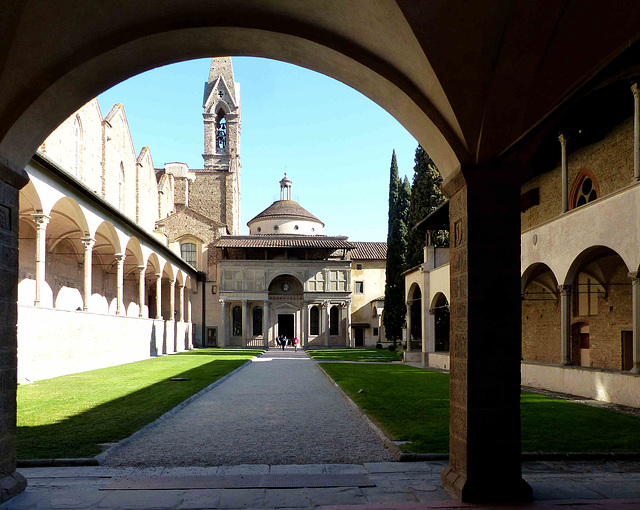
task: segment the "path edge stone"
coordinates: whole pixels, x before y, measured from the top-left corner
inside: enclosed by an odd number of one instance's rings
[[[222,377],[200,391],[183,401],[173,408],[162,415],[154,421],[148,424],[128,437],[120,441],[95,457],[95,458],[101,466],[108,456],[116,452],[136,439],[153,429],[197,399],[210,391],[252,363],[252,361],[263,354],[255,356],[236,369]]]

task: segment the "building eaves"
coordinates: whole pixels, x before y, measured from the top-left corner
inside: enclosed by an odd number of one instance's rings
[[[387,242],[357,242],[353,241],[352,243],[355,247],[351,252],[351,260],[386,260],[387,256]]]
[[[353,249],[353,244],[347,241],[347,237],[309,236],[278,236],[270,235],[266,236],[254,235],[249,236],[224,236],[215,241],[214,246],[222,248],[318,248],[335,249],[339,248],[348,249]]]

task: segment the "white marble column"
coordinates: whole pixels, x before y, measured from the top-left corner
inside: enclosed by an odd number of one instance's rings
[[[308,348],[309,336],[309,330],[310,326],[309,319],[309,306],[310,304],[308,300],[303,301],[304,310],[303,339],[302,338],[304,348]]]
[[[407,300],[406,305],[406,334],[407,344],[406,348],[407,352],[411,352],[411,302]]]
[[[426,319],[425,336],[422,343],[422,364],[427,367],[428,363],[428,353],[435,352],[435,310],[428,310],[425,319]]]
[[[572,285],[560,285],[559,287],[561,300],[561,352],[562,364],[567,365],[571,364],[571,303]]]
[[[41,306],[42,291],[46,281],[46,230],[50,217],[41,213],[32,214],[33,219],[36,224],[36,277],[36,284],[34,306]]]
[[[347,313],[346,322],[346,345],[350,347],[354,347],[353,342],[352,336],[351,319],[351,302],[349,299],[346,303],[346,315]]]
[[[248,329],[248,313],[247,300],[242,300],[242,336],[241,334],[242,342],[242,347],[245,348],[247,347]]]
[[[640,343],[638,335],[640,335],[640,272],[632,272],[628,274],[632,279],[632,317],[633,339],[633,365],[631,372],[636,373],[640,373]]]
[[[185,318],[186,322],[191,323],[191,298],[192,300],[191,286],[189,285],[185,287],[186,296],[185,307]]]
[[[83,308],[84,312],[89,311],[89,304],[92,293],[92,251],[96,241],[92,237],[87,236],[80,239],[84,246],[84,287],[83,291],[84,303]]]
[[[633,83],[631,88],[634,98],[634,148],[633,146],[634,154],[634,181],[640,180],[640,91],[637,83]]]
[[[264,348],[267,349],[269,348],[269,326],[270,328],[269,319],[269,303],[268,299],[263,301],[263,328]]]
[[[185,287],[184,283],[179,283],[178,286],[178,322],[184,322],[184,295]]]
[[[567,212],[569,208],[568,199],[569,201],[568,178],[567,149],[567,138],[562,134],[558,137],[561,144],[561,169],[562,184],[561,182],[562,190],[562,213]]]
[[[117,294],[116,315],[124,315],[123,291],[124,283],[124,268],[125,254],[120,253],[114,255],[116,261],[117,283],[116,281],[117,289]]]
[[[139,316],[140,318],[144,317],[145,295],[145,280],[146,266],[138,266],[137,268],[139,277],[138,284],[138,294]]]
[[[225,347],[226,345],[227,328],[226,327],[226,300],[220,298],[221,308],[221,330],[219,335],[219,339],[220,347]]]
[[[169,279],[169,312],[170,316],[164,320],[174,321],[175,319],[175,279]]]
[[[155,273],[156,281],[156,319],[163,319],[161,306],[162,302],[162,273]]]
[[[330,310],[331,304],[328,300],[323,303],[323,308],[325,316],[325,321],[324,321],[326,337],[325,335],[325,344],[328,348],[330,345]]]

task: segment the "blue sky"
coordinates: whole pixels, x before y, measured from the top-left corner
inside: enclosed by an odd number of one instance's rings
[[[363,95],[335,80],[303,68],[267,59],[233,57],[235,79],[241,86],[242,123],[241,142],[241,234],[248,234],[247,222],[279,197],[279,181],[286,171],[293,184],[293,198],[325,223],[325,235],[347,235],[351,241],[385,241],[387,232],[388,182],[392,149],[396,150],[400,174],[412,178],[416,141],[393,117]],[[208,76],[210,59],[200,59],[158,68],[132,78],[101,94],[98,99],[104,116],[115,102],[124,104],[136,151],[149,145],[156,168],[162,167],[166,162],[181,161],[193,168],[202,168],[203,137],[202,106],[203,88]]]

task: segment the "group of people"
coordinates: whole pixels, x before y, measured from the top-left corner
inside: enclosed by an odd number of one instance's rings
[[[299,340],[297,336],[292,339],[287,338],[285,335],[281,335],[276,338],[276,342],[277,346],[282,347],[283,351],[287,345],[293,345],[296,353],[299,344]]]

